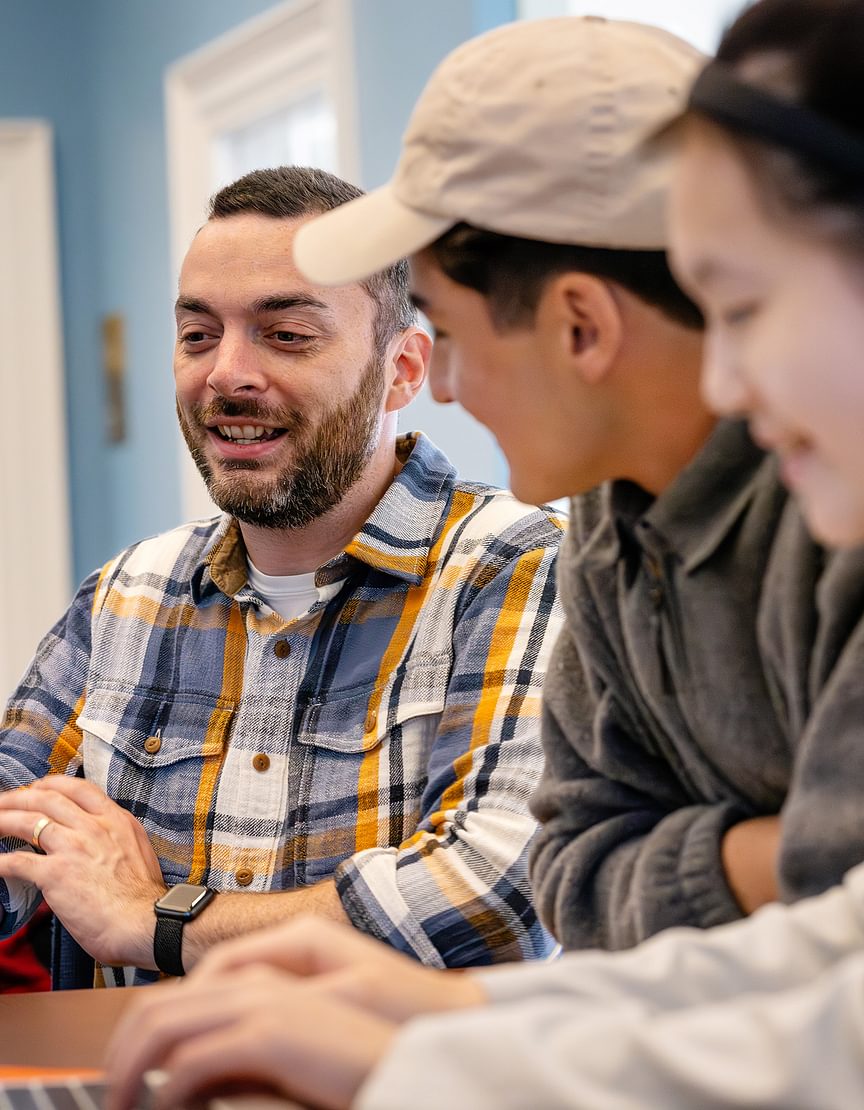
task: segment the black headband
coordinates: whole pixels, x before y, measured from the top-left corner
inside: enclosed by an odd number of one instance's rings
[[[804,156],[825,167],[851,177],[864,179],[864,139],[808,108],[780,98],[742,81],[729,65],[712,61],[702,72],[691,90],[688,108],[702,114],[733,131],[752,136],[777,145]]]

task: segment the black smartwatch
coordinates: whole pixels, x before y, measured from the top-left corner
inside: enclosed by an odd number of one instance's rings
[[[156,920],[153,951],[157,968],[164,973],[173,976],[183,976],[185,972],[182,961],[182,941],[184,924],[198,916],[215,896],[215,891],[200,885],[181,883],[171,887],[154,905]]]

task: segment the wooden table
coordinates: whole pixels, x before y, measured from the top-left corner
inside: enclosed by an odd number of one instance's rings
[[[140,988],[111,988],[109,989],[63,991],[22,994],[0,994],[0,1064],[36,1067],[97,1068],[102,1066],[106,1046],[121,1013]]]
[[[102,1068],[107,1044],[122,1012],[139,991],[153,988],[138,987],[0,995],[0,1078],[5,1066],[35,1068],[81,1070]],[[210,1110],[303,1110],[298,1104],[271,1096],[251,1095],[212,1099],[209,1104]]]

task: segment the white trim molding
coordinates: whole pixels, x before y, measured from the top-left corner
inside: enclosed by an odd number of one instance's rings
[[[0,387],[5,415],[0,447],[0,706],[21,676],[43,632],[55,622],[70,601],[71,569],[64,379],[52,131],[44,121],[0,120]]]
[[[173,275],[177,275],[191,239],[204,221],[208,198],[214,190],[214,151],[219,136],[249,125],[323,88],[336,116],[338,143],[338,174],[350,180],[357,180],[359,162],[356,121],[351,0],[288,0],[174,64],[167,72],[165,85]],[[183,515],[190,520],[215,511],[186,449],[182,444],[181,478]]]

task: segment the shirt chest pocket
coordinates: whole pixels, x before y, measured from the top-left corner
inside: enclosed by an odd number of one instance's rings
[[[202,804],[202,785],[216,780],[229,736],[235,705],[225,699],[191,695],[167,696],[161,692],[98,690],[89,691],[77,721],[82,733],[84,775],[143,823],[153,841],[164,845],[159,851],[166,879],[184,879],[186,858],[191,848],[195,817]]]
[[[383,686],[333,692],[309,703],[298,733],[302,763],[296,821],[293,828],[295,874],[299,883],[310,883],[329,877],[340,861],[364,848],[397,846],[416,830],[429,762],[444,711],[451,666],[450,657],[396,671]]]

